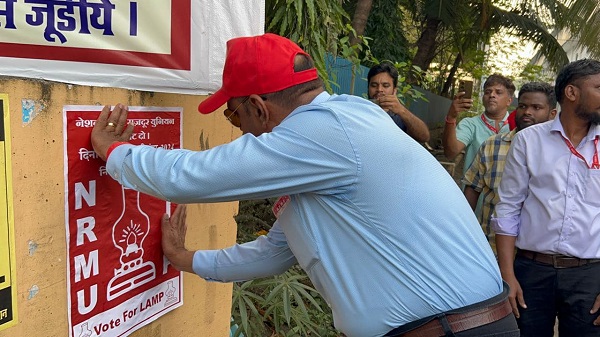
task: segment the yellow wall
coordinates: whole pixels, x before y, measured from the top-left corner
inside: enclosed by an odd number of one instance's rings
[[[63,105],[100,105],[122,103],[133,106],[183,107],[183,147],[196,150],[207,143],[212,147],[229,141],[238,136],[238,131],[233,129],[221,114],[202,115],[197,112],[197,106],[202,96],[142,92],[122,89],[90,87],[40,81],[0,77],[0,92],[8,95],[10,112],[12,176],[17,290],[18,324],[0,332],[0,337],[68,336],[66,262],[65,214],[63,144]],[[202,336],[228,336],[231,304],[231,285],[207,282],[191,274],[184,274],[184,305],[130,335],[140,337]],[[237,203],[189,205],[188,210],[188,248],[216,249],[233,244],[235,240],[235,223],[232,216],[237,212]],[[22,100],[34,100],[38,113],[27,123],[22,122]]]

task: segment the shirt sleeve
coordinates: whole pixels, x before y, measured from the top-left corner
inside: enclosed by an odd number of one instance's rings
[[[399,128],[405,132],[407,131],[407,127],[400,116],[396,114],[389,112],[388,113],[394,122]]]
[[[511,143],[509,151],[507,155],[506,163],[498,191],[500,201],[495,208],[495,214],[491,222],[492,228],[497,234],[511,236],[518,236],[520,227],[520,217],[523,204],[528,195],[528,188],[530,177],[527,164],[526,147],[526,143],[522,133],[517,133]]]
[[[238,244],[221,250],[200,250],[195,252],[193,260],[193,269],[196,274],[209,281],[228,282],[233,282],[272,276],[283,273],[297,262],[289,247],[285,236],[277,220],[269,233],[259,237],[255,240],[244,244]]]
[[[457,140],[461,142],[466,145],[470,144],[474,140],[475,134],[475,126],[473,122],[472,118],[463,118],[458,124],[456,128],[456,134]]]
[[[476,192],[481,192],[484,186],[484,182],[483,178],[485,174],[486,167],[484,162],[485,156],[485,152],[487,141],[482,144],[482,145],[479,149],[473,161],[467,170],[462,180],[463,185],[473,188]]]
[[[250,134],[243,135],[231,142],[206,151],[168,150],[146,146],[120,145],[112,152],[107,162],[107,172],[122,185],[162,199],[182,203],[216,202],[275,197],[306,192],[321,193],[345,193],[354,186],[359,168],[358,160],[342,126],[323,114],[311,119],[317,125],[329,125],[329,130],[325,132],[318,128],[306,128],[304,119],[289,128],[280,125],[272,132],[256,137]]]

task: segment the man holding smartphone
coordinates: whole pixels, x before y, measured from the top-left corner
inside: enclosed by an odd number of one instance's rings
[[[429,141],[430,137],[429,129],[425,123],[406,108],[399,100],[397,96],[397,92],[398,72],[394,65],[388,62],[384,62],[372,67],[369,72],[367,77],[368,81],[368,96],[370,100],[377,104],[388,113],[397,126],[418,142],[423,143]]]
[[[485,110],[481,115],[462,119],[457,126],[457,118],[459,113],[471,109],[473,101],[465,91],[458,92],[451,105],[445,120],[445,125],[442,136],[442,142],[445,156],[450,160],[454,160],[458,154],[466,148],[463,175],[471,164],[481,144],[490,137],[497,134],[510,131],[506,121],[509,114],[507,110],[511,103],[515,89],[512,80],[499,74],[493,74],[484,82],[484,94],[482,100]]]

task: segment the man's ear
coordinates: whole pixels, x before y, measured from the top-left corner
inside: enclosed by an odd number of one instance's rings
[[[549,114],[549,118],[550,120],[554,119],[557,113],[557,109],[552,109]]]
[[[265,101],[259,95],[253,94],[249,96],[249,102],[255,106],[256,107],[255,112],[260,120],[262,124],[267,124],[270,119],[271,118],[270,113],[268,106]]]
[[[564,97],[570,101],[572,102],[578,99],[579,95],[579,89],[574,85],[570,84],[566,86],[564,90]]]

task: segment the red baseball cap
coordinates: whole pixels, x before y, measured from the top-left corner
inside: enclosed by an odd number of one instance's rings
[[[308,55],[297,45],[289,39],[274,34],[268,33],[260,36],[234,38],[227,42],[227,53],[223,72],[222,87],[199,104],[198,109],[200,113],[207,114],[212,112],[227,102],[230,98],[247,96],[254,94],[260,95],[275,92],[303,83],[319,78],[318,77],[316,68],[306,70],[294,73],[294,59],[296,55],[301,54]]]

